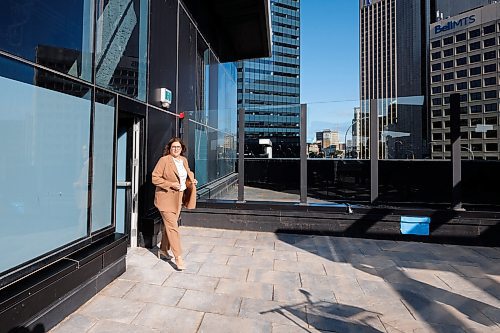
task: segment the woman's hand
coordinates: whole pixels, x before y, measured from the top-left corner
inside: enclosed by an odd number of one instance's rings
[[[173,182],[171,186],[172,189],[179,191],[180,189],[180,183],[178,182]]]
[[[195,179],[193,179],[193,184],[196,185],[198,184],[198,181]]]

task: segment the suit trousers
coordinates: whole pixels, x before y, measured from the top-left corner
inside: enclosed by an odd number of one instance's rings
[[[181,191],[179,194],[179,201],[178,208],[177,212],[160,211],[164,225],[162,229],[162,238],[161,242],[160,249],[166,253],[170,249],[171,249],[175,258],[176,258],[182,255],[182,251],[180,237],[178,222],[179,217],[181,209],[183,192]]]

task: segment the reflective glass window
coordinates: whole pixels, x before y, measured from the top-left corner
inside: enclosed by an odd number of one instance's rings
[[[471,114],[478,113],[482,113],[482,106],[480,105],[474,105],[470,106],[470,112]]]
[[[471,89],[472,88],[476,88],[481,87],[481,79],[477,79],[479,80],[474,80],[470,81],[469,85]]]
[[[456,73],[456,77],[459,78],[467,77],[467,70],[458,70]]]
[[[443,150],[443,146],[441,145],[433,145],[432,148],[433,151],[436,152],[442,152]]]
[[[486,132],[485,137],[488,138],[497,138],[497,130],[490,130]]]
[[[471,131],[470,134],[470,138],[473,139],[481,139],[482,137],[482,132]]]
[[[459,33],[461,34],[457,34],[455,38],[456,40],[456,42],[458,42],[466,40],[467,36],[466,37],[466,33]]]
[[[475,50],[477,50],[481,48],[481,45],[479,41],[478,42],[470,43],[469,45],[469,49],[470,51]]]
[[[491,103],[489,104],[485,104],[485,112],[494,112],[498,111],[498,104],[496,103]]]
[[[481,56],[480,54],[476,54],[469,57],[469,63],[475,63],[481,61]]]
[[[443,65],[445,69],[453,67],[453,60],[448,60],[450,61],[445,61],[443,64]]]
[[[432,136],[432,140],[436,141],[438,140],[442,140],[443,138],[442,133],[433,133]]]
[[[86,236],[87,226],[89,154],[91,101],[91,90],[87,87],[42,70],[36,70],[28,66],[0,57],[0,90],[2,94],[0,101],[0,150],[3,154],[0,163],[0,209],[4,223],[0,223],[0,252],[4,254],[0,258],[0,272],[4,271]]]
[[[458,54],[464,53],[468,50],[467,49],[465,45],[462,45],[455,48],[455,53]]]
[[[432,82],[440,82],[441,80],[441,75],[433,75],[432,78]]]
[[[441,46],[441,40],[434,40],[436,41],[432,41],[431,44],[432,48],[436,48]]]
[[[475,93],[470,93],[470,101],[474,101],[481,100],[481,93],[479,92],[473,92]]]
[[[438,129],[443,127],[442,121],[434,121],[436,122],[432,122],[432,128],[434,128]]]
[[[483,34],[490,34],[495,32],[495,24],[491,24],[491,25],[483,27]]]
[[[481,35],[481,30],[479,29],[476,29],[469,31],[469,38],[473,38],[478,37]]]
[[[471,149],[472,151],[476,151],[478,152],[482,151],[482,144],[471,144]]]
[[[497,123],[497,119],[499,119],[495,116],[493,117],[486,117],[485,120],[485,124],[492,125],[496,125]]]
[[[484,94],[484,98],[487,99],[497,98],[497,91],[495,90],[491,90],[489,91],[485,91]]]
[[[449,45],[453,43],[453,36],[449,36],[451,37],[447,37],[443,39],[443,45]]]
[[[497,82],[496,77],[489,77],[484,79],[484,86],[496,85]]]
[[[489,73],[498,71],[497,70],[497,64],[495,63],[491,64],[489,64],[484,66],[484,73]]]
[[[470,120],[470,126],[475,126],[483,123],[483,119],[481,118],[473,118],[471,119]]]
[[[147,48],[148,6],[148,1],[134,0],[97,0],[97,16],[95,57],[96,65],[96,84],[140,100],[145,100],[146,92]]]
[[[442,110],[433,110],[432,112],[432,116],[434,117],[438,117],[442,116]]]
[[[435,86],[437,87],[432,87],[432,93],[435,94],[441,93],[441,86]]]
[[[470,70],[469,71],[471,76],[473,75],[477,75],[481,74],[481,67],[473,67],[475,68],[470,68]]]
[[[0,49],[36,63],[85,80],[90,81],[92,74],[93,2],[88,0],[53,0],[49,1],[0,1]]]
[[[492,38],[490,38],[483,41],[484,47],[487,48],[485,47],[490,47],[496,45],[496,38],[494,37]]]
[[[489,51],[485,52],[483,56],[484,60],[495,59],[496,57],[496,50],[491,50],[493,51]]]
[[[498,144],[496,143],[486,143],[485,146],[485,151],[496,151],[494,152],[498,151]]]
[[[432,71],[437,71],[441,70],[441,63],[434,63],[436,64],[432,64]]]
[[[454,79],[454,73],[452,72],[448,73],[446,73],[443,75],[443,79],[446,80],[450,80]]]
[[[458,66],[465,65],[467,62],[467,58],[465,57],[460,58],[456,59],[456,65]]]

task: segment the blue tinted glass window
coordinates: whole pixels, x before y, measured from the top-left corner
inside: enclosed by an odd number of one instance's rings
[[[148,9],[148,1],[132,0],[97,0],[98,5],[96,35],[96,83],[102,86],[118,92],[144,101],[146,96],[147,45]]]
[[[89,81],[91,80],[92,66],[92,43],[93,1],[79,0],[62,0],[40,1],[0,1],[0,49],[39,64],[76,77]]]

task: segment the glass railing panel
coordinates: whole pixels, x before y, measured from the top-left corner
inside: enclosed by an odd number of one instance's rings
[[[184,132],[184,138],[189,147],[191,154],[190,166],[198,182],[198,198],[202,200],[216,199],[227,200],[237,200],[238,183],[237,164],[237,138],[235,132],[229,132],[230,128],[222,126],[218,128],[210,126],[207,121],[201,118],[197,112],[187,112],[188,118],[183,120]]]
[[[462,160],[462,200],[467,209],[490,209],[489,206],[496,206],[496,210],[500,210],[500,197],[499,193],[500,185],[500,161],[490,160]],[[470,207],[471,205],[478,206],[477,208]]]
[[[307,197],[309,203],[366,202],[370,201],[370,173],[369,148],[369,103],[362,103],[358,100],[339,100],[322,103],[313,103],[307,104],[307,187]]]
[[[248,201],[269,201],[298,203],[300,199],[300,116],[300,104],[273,105],[259,105],[253,104],[245,108],[245,147],[244,151],[245,163],[245,181],[244,198]]]
[[[494,112],[486,112],[486,104],[491,104],[491,100],[476,100],[472,103],[469,99],[460,97],[459,107],[453,111],[449,93],[438,101],[436,95],[427,105],[423,96],[411,96],[377,100],[379,123],[379,202],[392,205],[405,204],[437,204],[450,205],[452,196],[452,143],[451,133],[452,113],[457,112],[459,117],[461,174],[460,188],[461,203],[471,205],[498,205],[500,201],[494,193],[498,179],[493,171],[498,165],[499,154],[498,147],[498,115]]]

